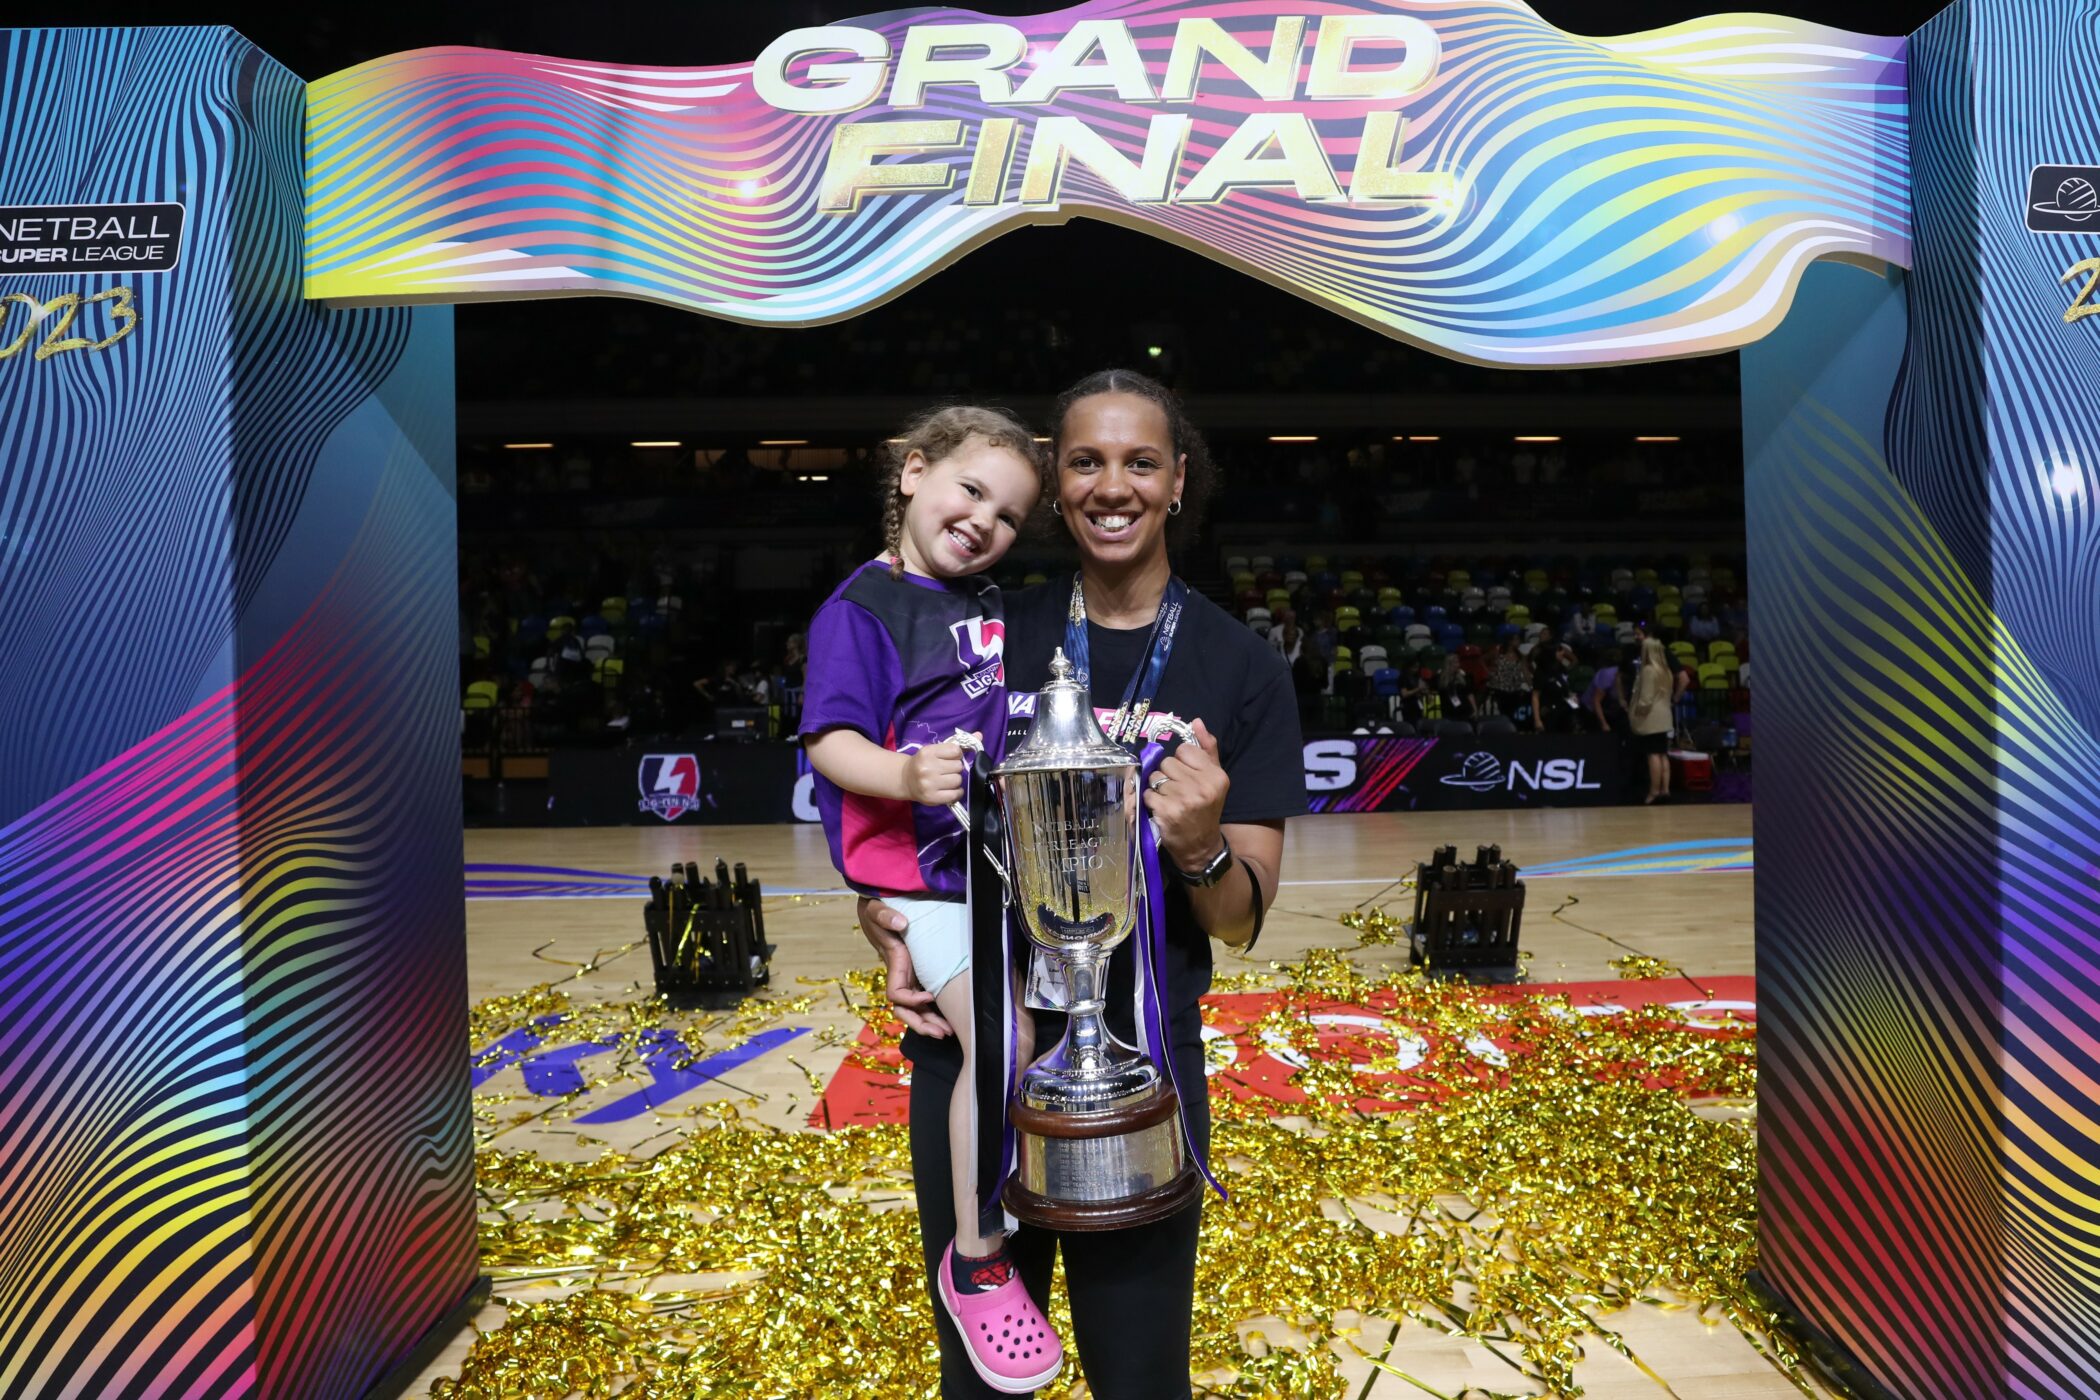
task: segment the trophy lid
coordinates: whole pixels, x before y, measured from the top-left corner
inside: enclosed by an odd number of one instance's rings
[[[1076,678],[1073,667],[1059,647],[1050,663],[1051,681],[1038,693],[1033,719],[1026,736],[994,771],[995,775],[1062,770],[1086,770],[1133,766],[1138,761],[1134,753],[1104,737],[1095,717],[1088,688]]]

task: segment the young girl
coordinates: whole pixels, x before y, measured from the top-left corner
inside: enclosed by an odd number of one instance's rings
[[[894,443],[885,482],[885,553],[856,570],[818,610],[809,629],[802,731],[833,859],[851,886],[906,913],[913,969],[956,1034],[965,1061],[948,1113],[957,1232],[942,1261],[936,1291],[985,1383],[1007,1393],[1029,1393],[1057,1374],[1063,1349],[1013,1269],[1002,1234],[980,1234],[976,1176],[971,934],[965,901],[970,839],[949,806],[964,797],[968,762],[952,735],[973,733],[997,755],[1007,727],[999,592],[983,575],[1003,557],[1052,484],[1047,463],[1026,426],[1001,410],[952,406],[925,414]]]

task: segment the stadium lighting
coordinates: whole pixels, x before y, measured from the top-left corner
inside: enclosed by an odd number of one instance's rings
[[[640,441],[631,441],[630,446],[634,448],[678,448],[682,446],[682,442],[666,440],[644,440]]]
[[[507,450],[537,450],[550,449],[555,445],[551,442],[507,442],[502,445]]]
[[[1636,443],[1676,443],[1681,441],[1681,437],[1662,435],[1642,435],[1635,438]]]
[[[1273,443],[1307,443],[1316,442],[1320,439],[1315,435],[1272,435],[1267,439]]]
[[[1440,442],[1442,437],[1434,435],[1417,435],[1415,436],[1410,436],[1407,440],[1411,442]]]
[[[1563,440],[1560,436],[1552,435],[1520,435],[1513,438],[1516,443],[1557,443]]]
[[[760,441],[759,445],[763,447],[787,447],[808,445],[808,439],[767,439]]]

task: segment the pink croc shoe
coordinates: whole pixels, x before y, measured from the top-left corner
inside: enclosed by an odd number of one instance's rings
[[[938,1273],[938,1293],[962,1338],[974,1369],[988,1386],[1005,1394],[1028,1394],[1050,1381],[1061,1369],[1064,1354],[1060,1340],[1033,1301],[1017,1273],[993,1291],[957,1296],[951,1282],[953,1243],[943,1252]]]

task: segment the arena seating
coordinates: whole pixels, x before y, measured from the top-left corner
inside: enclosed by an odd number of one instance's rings
[[[1680,709],[1681,724],[1718,724],[1749,709],[1743,668],[1748,645],[1747,614],[1737,585],[1739,562],[1700,555],[1668,558],[1616,558],[1298,557],[1281,548],[1263,553],[1233,551],[1220,560],[1232,607],[1256,632],[1268,637],[1289,617],[1302,628],[1309,644],[1330,658],[1328,682],[1319,697],[1306,697],[1307,728],[1372,727],[1391,733],[1410,719],[1439,734],[1456,734],[1463,720],[1424,713],[1422,701],[1406,702],[1401,691],[1420,671],[1435,674],[1454,656],[1468,680],[1480,733],[1527,732],[1529,715],[1502,716],[1487,685],[1489,650],[1515,638],[1530,652],[1549,636],[1569,644],[1577,656],[1570,683],[1584,690],[1611,649],[1630,661],[1647,635],[1658,637],[1692,681]]]

